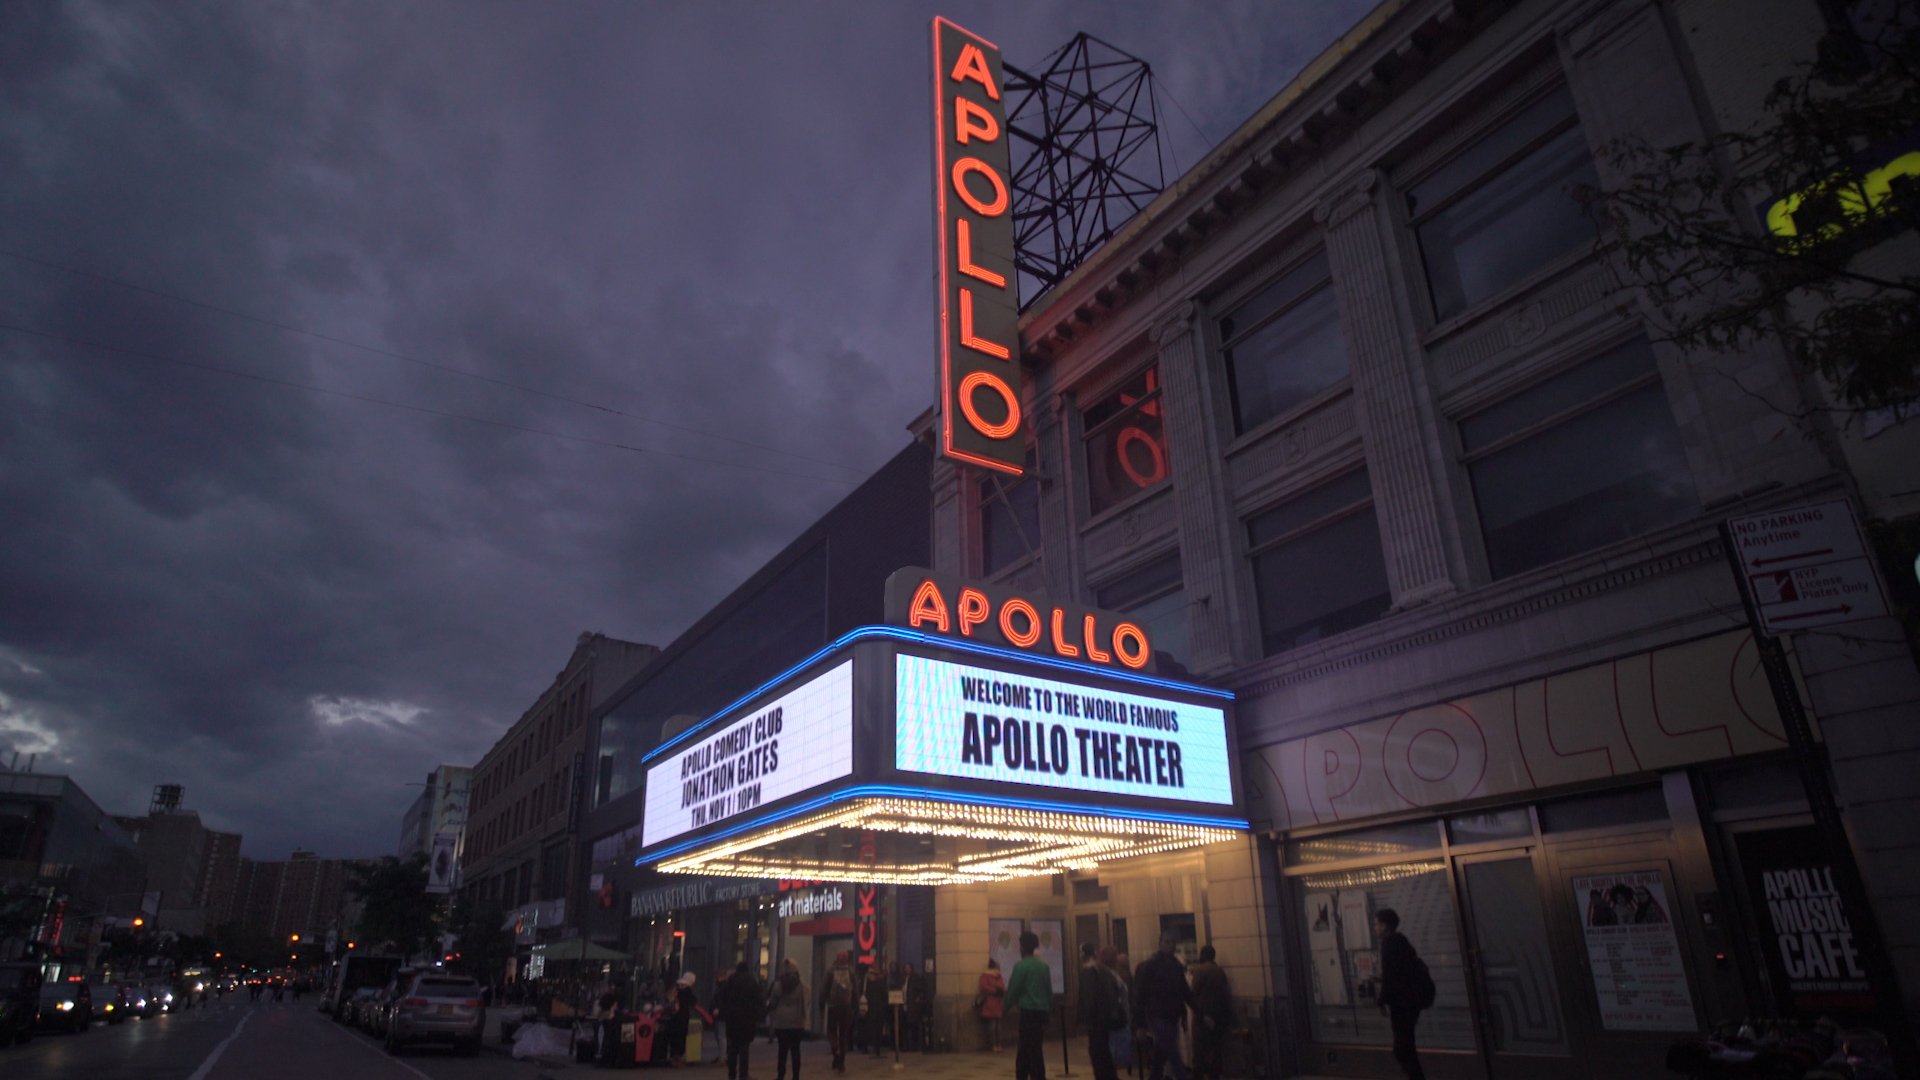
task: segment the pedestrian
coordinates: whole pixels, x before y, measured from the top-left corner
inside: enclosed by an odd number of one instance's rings
[[[683,972],[677,982],[673,1002],[675,1007],[664,1024],[668,1067],[683,1067],[687,1064],[685,1057],[691,1022],[699,1003],[694,988],[698,979],[694,972]]]
[[[1118,1074],[1111,1049],[1111,1032],[1125,1027],[1127,1011],[1121,1000],[1122,988],[1107,966],[1101,962],[1092,944],[1083,942],[1079,992],[1079,1018],[1087,1038],[1088,1054],[1095,1080],[1117,1080]]]
[[[1415,1045],[1415,1027],[1421,1009],[1431,1002],[1431,978],[1412,944],[1399,930],[1400,918],[1392,908],[1382,908],[1374,914],[1374,931],[1379,941],[1380,975],[1379,1005],[1382,1011],[1388,1015],[1393,1039],[1393,1054],[1408,1080],[1425,1080]]]
[[[1223,969],[1215,962],[1216,950],[1209,944],[1200,950],[1198,961],[1189,967],[1191,982],[1193,1018],[1193,1073],[1196,1078],[1218,1080],[1222,1077],[1224,1042],[1233,1020],[1230,982]]]
[[[926,1040],[926,1022],[930,1013],[930,1003],[927,999],[925,978],[917,973],[913,964],[909,962],[903,964],[903,976],[902,980],[903,998],[902,1018],[905,1026],[903,1042],[905,1050],[924,1053]]]
[[[725,1029],[727,1073],[729,1080],[751,1080],[749,1068],[749,1051],[761,1014],[763,998],[758,980],[745,961],[740,961],[719,992],[718,1011]]]
[[[1025,931],[1019,938],[1020,957],[1008,980],[1006,991],[1007,1003],[1019,1011],[1017,1051],[1015,1066],[1016,1080],[1046,1080],[1043,1041],[1052,1006],[1051,973],[1047,964],[1035,955],[1040,940],[1033,931]]]
[[[860,1027],[861,1037],[866,1048],[877,1058],[883,1053],[885,1042],[883,1037],[885,1018],[888,1011],[888,1001],[886,981],[876,962],[863,965],[865,974],[860,1001],[862,1020]]]
[[[853,1035],[854,1003],[854,975],[848,951],[840,951],[828,972],[822,1003],[831,1056],[831,1070],[837,1073],[845,1073],[848,1048]]]
[[[1174,1080],[1188,1080],[1188,1073],[1181,1055],[1179,1040],[1191,994],[1186,978],[1185,967],[1176,954],[1177,939],[1171,931],[1161,933],[1158,951],[1139,966],[1135,973],[1136,1023],[1144,1023],[1152,1041],[1153,1053],[1150,1080],[1162,1080],[1166,1069],[1170,1069]]]
[[[1112,944],[1099,949],[1097,958],[1114,981],[1123,1018],[1121,1026],[1109,1032],[1109,1049],[1116,1066],[1116,1072],[1122,1068],[1132,1071],[1136,1057],[1132,1017],[1133,1005],[1131,974],[1126,962],[1126,954],[1117,950]]]
[[[792,1063],[792,1079],[800,1080],[800,1044],[807,1032],[808,1019],[810,1015],[808,988],[802,979],[796,962],[789,957],[782,962],[779,974],[770,992],[767,1013],[768,1023],[776,1038],[777,1048],[776,1080],[787,1080],[789,1057]]]
[[[975,1000],[975,1011],[979,1019],[980,1049],[997,1053],[1001,1050],[1000,1037],[1001,1021],[1004,1014],[1005,981],[996,960],[990,957],[987,961],[986,969],[978,978],[978,988]]]

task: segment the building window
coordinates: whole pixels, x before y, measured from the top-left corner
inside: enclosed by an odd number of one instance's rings
[[[1230,387],[1236,431],[1243,433],[1293,409],[1344,379],[1348,373],[1348,360],[1324,251],[1288,272],[1239,305],[1217,323]]]
[[[1165,481],[1170,475],[1169,453],[1164,432],[1161,390],[1157,367],[1149,367],[1122,387],[1088,407],[1083,413],[1085,449],[1091,514],[1097,514]]]
[[[1379,943],[1372,918],[1380,909],[1394,909],[1401,918],[1400,931],[1415,945],[1437,988],[1435,1006],[1421,1015],[1420,1046],[1470,1051],[1475,1045],[1465,971],[1446,859],[1437,849],[1424,858],[1332,871],[1313,871],[1290,878],[1299,920],[1298,930],[1309,967],[1307,1011],[1312,1038],[1324,1043],[1386,1047],[1393,1041],[1389,1020],[1377,1006],[1380,983]]]
[[[1691,517],[1699,511],[1699,501],[1650,348],[1645,341],[1635,339],[1459,421],[1459,428],[1492,576],[1499,579]]]
[[[1190,631],[1180,557],[1176,550],[1125,576],[1096,589],[1096,606],[1128,615],[1141,624],[1146,631],[1156,656],[1164,662],[1170,659],[1179,671],[1184,671],[1190,656]]]
[[[1247,521],[1249,546],[1265,653],[1277,653],[1372,622],[1388,610],[1391,599],[1366,469],[1357,469]]]
[[[1555,259],[1595,241],[1599,233],[1594,215],[1577,200],[1579,187],[1598,188],[1598,179],[1569,94],[1563,86],[1540,99],[1409,189],[1408,205],[1424,262],[1436,319],[1445,319],[1477,305]]]
[[[1034,475],[1035,454],[1028,449],[1024,476],[1014,478],[991,472],[982,477],[977,487],[981,540],[981,573],[989,576],[1040,550],[1039,485]]]

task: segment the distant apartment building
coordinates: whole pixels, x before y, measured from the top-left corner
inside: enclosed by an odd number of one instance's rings
[[[349,869],[367,860],[325,859],[310,851],[295,850],[287,860],[269,861],[240,858],[230,921],[244,934],[264,934],[278,940],[298,933],[305,940],[318,940],[329,930],[340,930],[355,922],[347,886]]]
[[[579,819],[586,780],[587,718],[608,694],[628,681],[659,653],[658,647],[583,632],[563,669],[550,685],[472,769],[471,812],[461,862],[463,892],[530,916],[522,925],[558,928],[579,903],[570,893],[582,884]]]
[[[145,816],[115,816],[115,820],[127,831],[147,868],[147,891],[156,894],[158,926],[182,933],[202,934],[220,923],[231,902],[241,840],[240,833],[222,833],[206,828],[195,811],[181,807],[182,791],[180,785],[158,785],[148,812]]]

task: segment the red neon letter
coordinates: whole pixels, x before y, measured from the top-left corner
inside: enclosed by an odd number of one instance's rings
[[[1121,622],[1113,629],[1113,651],[1118,654],[1123,664],[1134,669],[1144,668],[1151,656],[1151,648],[1144,630],[1129,622]],[[1135,646],[1131,651],[1126,644],[1129,638]]]
[[[954,97],[955,141],[961,144],[966,144],[976,137],[985,142],[991,142],[999,138],[1000,130],[998,122],[990,111],[962,96]]]
[[[1019,647],[1030,647],[1038,641],[1042,633],[1040,617],[1034,607],[1024,599],[1014,598],[1002,604],[999,616],[999,625],[1003,635],[1009,642]],[[1022,614],[1028,622],[1026,630],[1016,633],[1012,625],[1011,616],[1016,612]]]
[[[958,271],[1003,289],[1006,285],[1006,277],[974,264],[971,257],[971,231],[969,222],[964,217],[956,217],[955,222],[957,235],[956,244]]]
[[[987,598],[982,592],[971,588],[963,588],[958,595],[957,606],[957,621],[959,630],[962,636],[970,636],[973,627],[985,621],[989,613],[989,606]]]
[[[971,209],[985,217],[997,217],[1007,210],[1009,203],[1008,192],[1004,181],[989,165],[977,158],[963,157],[954,162],[951,172],[952,184],[959,198]],[[995,199],[990,203],[983,203],[969,191],[965,182],[967,174],[976,172],[985,176],[995,190]]]
[[[973,331],[973,292],[969,289],[962,287],[959,291],[959,333],[961,344],[972,349],[1003,360],[1010,359],[1010,351],[1008,347],[976,336]]]
[[[987,62],[981,50],[974,44],[968,43],[963,46],[959,57],[950,75],[951,79],[956,82],[963,82],[970,79],[981,84],[990,100],[1000,101],[1000,92],[992,82]]]
[[[1006,382],[990,372],[974,371],[961,380],[956,395],[961,413],[972,427],[991,440],[1010,437],[1018,429],[1021,417],[1019,405],[1011,389]],[[990,388],[1001,397],[1007,408],[1008,414],[1005,420],[998,424],[989,423],[979,414],[973,403],[973,391],[984,386]]]
[[[1067,642],[1064,638],[1063,631],[1064,611],[1057,607],[1052,610],[1051,619],[1052,643],[1055,653],[1064,657],[1078,657],[1080,653],[1077,647]]]
[[[924,622],[932,623],[942,634],[950,632],[949,613],[944,600],[932,579],[926,579],[918,586],[910,604],[908,621],[910,628],[917,628]]]
[[[1083,626],[1083,642],[1085,646],[1087,659],[1105,664],[1113,659],[1111,653],[1099,649],[1096,643],[1096,620],[1093,614],[1084,615]]]

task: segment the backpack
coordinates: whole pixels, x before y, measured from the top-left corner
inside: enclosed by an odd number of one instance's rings
[[[1437,988],[1424,960],[1416,956],[1412,960],[1411,969],[1410,988],[1415,1008],[1423,1011],[1432,1007],[1436,1001]]]

